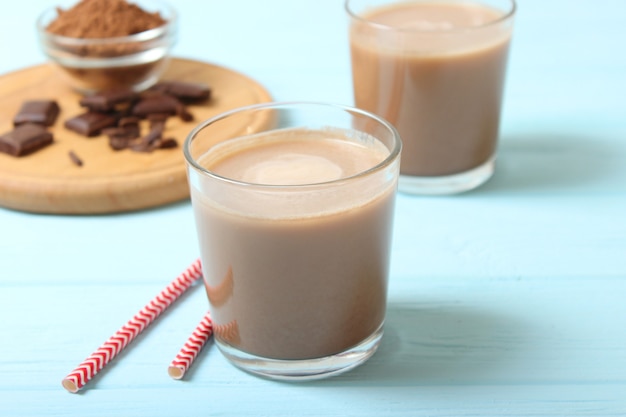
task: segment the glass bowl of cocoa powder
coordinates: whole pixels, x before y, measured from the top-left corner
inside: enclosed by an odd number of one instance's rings
[[[177,15],[174,9],[167,4],[156,0],[137,0],[133,2],[122,0],[82,0],[68,8],[56,7],[43,12],[37,20],[37,27],[41,48],[72,88],[84,94],[102,91],[125,89],[140,91],[147,89],[157,82],[168,64],[171,50],[176,41],[177,31]]]

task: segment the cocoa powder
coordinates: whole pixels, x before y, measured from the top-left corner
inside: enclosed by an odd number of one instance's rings
[[[83,0],[67,10],[57,8],[58,17],[47,26],[46,30],[51,33],[67,37],[87,39],[120,37],[127,36],[146,31],[163,25],[167,22],[158,12],[152,13],[146,11],[135,4],[122,0]]]
[[[147,83],[167,65],[167,55],[148,61],[140,53],[162,46],[169,46],[171,41],[170,36],[174,28],[168,26],[169,21],[163,17],[162,11],[148,12],[136,4],[121,0],[81,0],[69,9],[56,8],[56,16],[45,28],[46,32],[61,37],[50,40],[54,49],[62,50],[64,55],[76,59],[72,65],[60,65],[60,69],[76,82],[76,88],[84,92],[91,92],[116,89],[133,88],[141,89],[147,87]],[[103,59],[124,57],[128,65],[121,66],[117,63],[109,64],[103,61],[89,61]],[[149,36],[139,39],[131,35],[162,28]],[[67,42],[65,38],[76,39],[80,42]]]

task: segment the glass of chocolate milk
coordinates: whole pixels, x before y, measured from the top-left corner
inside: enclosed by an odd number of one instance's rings
[[[235,365],[249,372],[275,379],[302,380],[322,378],[348,370],[364,362],[375,352],[382,337],[385,314],[394,204],[399,172],[401,143],[396,128],[380,117],[358,109],[322,103],[267,103],[233,110],[206,121],[192,131],[184,145],[192,202],[197,228],[206,291],[214,324],[215,342],[223,354]]]
[[[402,138],[403,149],[399,190],[411,194],[451,194],[474,189],[493,176],[508,52],[516,6],[514,0],[410,0],[403,2],[396,0],[346,0],[345,6],[350,18],[350,43],[355,106],[377,114],[395,125]]]

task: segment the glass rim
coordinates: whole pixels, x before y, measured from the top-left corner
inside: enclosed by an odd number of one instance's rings
[[[222,182],[244,187],[254,187],[266,189],[300,189],[339,184],[353,181],[359,178],[368,176],[384,169],[393,163],[400,155],[402,144],[400,136],[397,130],[390,122],[375,114],[358,108],[340,104],[314,101],[278,101],[261,103],[239,107],[216,115],[198,124],[186,137],[183,147],[183,154],[188,165],[200,173]],[[221,175],[207,169],[200,165],[192,155],[190,147],[193,141],[202,130],[208,126],[234,115],[246,112],[304,106],[333,108],[348,113],[358,114],[375,121],[386,128],[391,134],[393,138],[393,146],[388,154],[382,161],[367,169],[352,175],[327,181],[298,184],[267,184],[250,182],[238,180]],[[229,140],[234,138],[226,138]]]
[[[384,24],[372,21],[364,17],[352,9],[351,4],[356,0],[344,0],[344,8],[349,17],[357,21],[378,29],[393,32],[408,34],[415,34],[444,35],[454,33],[472,32],[492,27],[508,20],[512,19],[516,12],[517,8],[516,0],[502,0],[511,5],[507,12],[495,19],[479,25],[462,27],[455,27],[448,29],[427,29],[405,28],[399,28]],[[404,4],[417,3],[420,1],[410,0],[403,1],[397,0],[389,2],[389,4]],[[470,3],[479,3],[471,1]]]

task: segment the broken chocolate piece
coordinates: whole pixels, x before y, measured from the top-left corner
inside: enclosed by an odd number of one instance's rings
[[[200,101],[209,99],[211,95],[211,90],[209,86],[199,83],[176,81],[161,81],[151,88],[151,90],[160,92],[174,96],[183,101]]]
[[[0,136],[0,151],[13,156],[23,156],[36,151],[52,143],[53,141],[53,135],[49,132],[40,124],[26,123],[15,127],[15,129]]]
[[[133,140],[140,137],[140,129],[138,124],[132,124],[128,123],[123,126],[106,128],[101,132],[109,137],[109,146],[114,150],[121,150],[129,147]]]
[[[142,139],[142,143],[144,143],[148,145],[153,145],[154,143],[162,138],[163,129],[156,127],[152,129],[151,129],[149,133],[145,136]]]
[[[125,137],[119,136],[109,136],[109,146],[114,150],[121,150],[125,149],[129,147],[133,139],[129,139]]]
[[[155,94],[141,100],[132,107],[132,114],[139,117],[145,118],[152,114],[163,114],[174,115],[179,114],[181,108],[185,107],[177,98],[167,95]]]
[[[193,115],[187,110],[183,102],[175,97],[170,95],[154,92],[146,96],[132,108],[132,114],[139,117],[151,119],[164,118],[175,115],[177,115],[184,121],[188,122],[194,119]]]
[[[89,137],[99,135],[101,131],[105,128],[117,125],[117,118],[109,114],[90,111],[66,120],[64,125],[67,129],[72,130],[82,135]]]
[[[54,124],[60,111],[60,108],[57,102],[53,100],[36,100],[32,101],[27,101],[23,103],[20,109],[14,118],[13,123],[15,127],[25,123],[33,123],[40,124],[44,126],[50,126]]]
[[[102,92],[89,96],[85,96],[79,101],[80,105],[89,109],[89,110],[101,112],[106,112],[114,110],[117,105],[122,104],[129,104],[138,99],[139,95],[135,92],[130,90],[112,90]]]
[[[112,127],[103,129],[101,133],[110,137],[108,138],[115,137],[124,138],[130,140],[135,139],[140,137],[140,129],[139,118],[133,116],[129,117],[122,117],[117,124],[117,127]]]
[[[152,113],[147,115],[147,118],[151,123],[156,122],[164,122],[172,115],[165,113]]]
[[[147,116],[149,123],[149,129],[151,130],[156,128],[164,130],[165,128],[166,122],[170,115],[164,114],[151,114]]]
[[[120,127],[125,127],[133,125],[134,126],[139,126],[140,119],[137,117],[131,116],[127,116],[129,117],[123,117],[119,120],[118,125]]]
[[[130,145],[130,149],[136,152],[140,152],[147,153],[151,152],[156,148],[157,148],[160,143],[160,138],[158,138],[155,142],[151,143],[147,143],[142,141],[137,143],[134,143]]]
[[[149,132],[139,141],[134,142],[129,144],[130,149],[137,152],[151,152],[156,149],[161,148],[163,139],[162,137],[164,130],[165,126],[164,122],[160,122],[156,121],[151,127]]]
[[[137,138],[140,136],[140,132],[139,127],[129,126],[124,127],[112,127],[103,129],[101,133],[111,138],[113,137],[118,138],[122,138],[128,140],[132,140]]]

